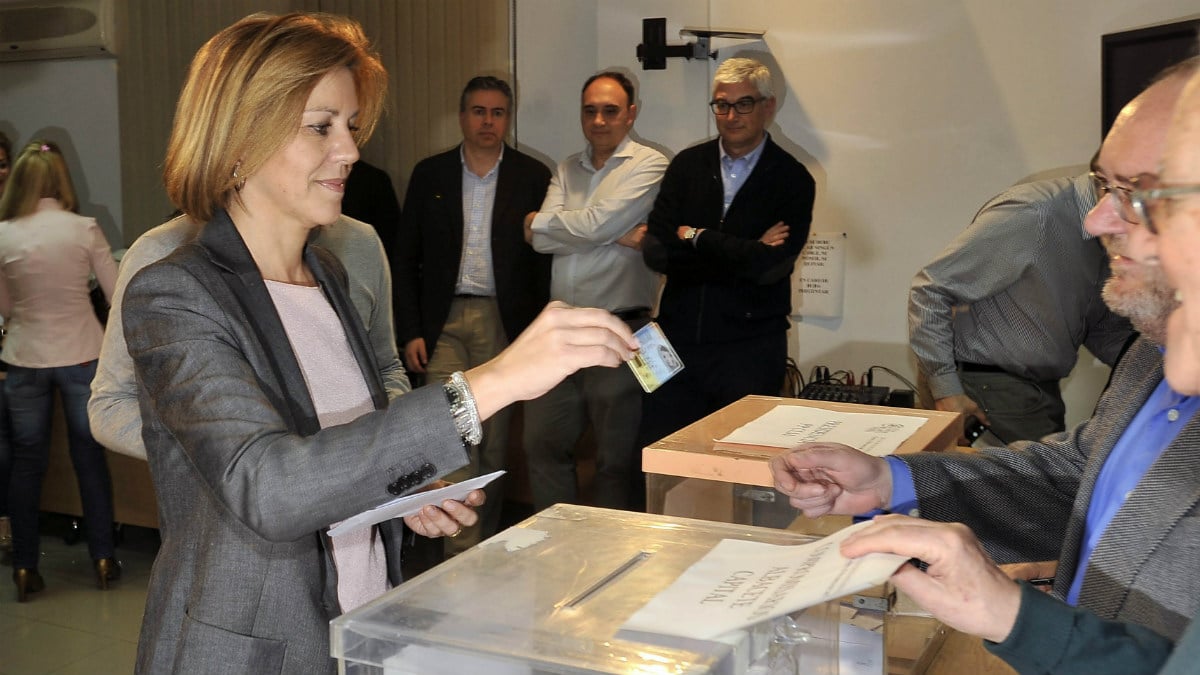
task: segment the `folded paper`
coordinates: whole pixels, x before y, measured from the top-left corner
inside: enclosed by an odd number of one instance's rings
[[[839,543],[854,532],[871,523],[863,522],[812,543],[798,546],[781,546],[752,541],[725,539],[634,614],[624,625],[624,629],[698,639],[709,639],[884,583],[908,558],[894,554],[876,553],[853,559],[842,556]]]
[[[347,519],[330,528],[329,536],[336,537],[363,527],[368,527],[395,518],[401,518],[418,513],[425,505],[439,505],[446,500],[463,500],[471,490],[482,488],[506,472],[501,470],[437,489],[419,492],[396,499]]]

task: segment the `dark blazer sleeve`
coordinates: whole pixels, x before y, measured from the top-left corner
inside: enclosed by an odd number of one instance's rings
[[[401,211],[397,196],[390,176],[383,170],[361,160],[356,162],[347,180],[342,209],[343,214],[372,226],[376,231],[386,250],[390,251],[394,244]]]
[[[524,218],[529,212],[540,210],[551,178],[550,170],[538,159],[507,147],[501,166],[492,225],[493,264],[500,313],[508,340],[514,340],[533,321],[549,300],[549,293],[552,256],[536,252],[524,237]]]
[[[703,267],[702,261],[691,242],[680,240],[677,235],[678,226],[702,227],[693,223],[684,222],[683,211],[697,180],[706,180],[698,176],[694,166],[700,159],[697,149],[688,149],[678,155],[668,166],[661,183],[660,189],[648,219],[647,231],[643,240],[643,259],[647,266],[655,271],[677,280],[699,281],[707,279],[709,275]],[[710,193],[716,190],[717,202],[704,204],[709,209],[715,208],[720,212],[720,178],[718,174],[716,187],[709,189]],[[707,202],[714,202],[710,196]]]
[[[385,409],[369,413],[350,423],[320,430],[306,437],[291,431],[280,411],[282,394],[264,373],[265,351],[234,300],[217,301],[213,284],[170,262],[161,262],[139,271],[126,289],[123,314],[126,337],[140,388],[144,435],[158,487],[169,490],[171,480],[195,474],[232,515],[264,540],[291,542],[395,497],[387,487],[402,477],[421,476],[403,486],[407,493],[466,463],[467,458],[440,387],[430,387],[396,399]]]
[[[409,341],[423,335],[422,309],[421,304],[424,243],[422,239],[422,220],[428,212],[427,200],[435,198],[435,170],[431,159],[426,159],[417,164],[409,181],[404,204],[393,241],[390,264],[392,272],[393,314],[396,326],[396,340],[401,353]]]
[[[1145,627],[1133,623],[1103,620],[1088,610],[1070,606],[1026,584],[1022,584],[1021,603],[1017,620],[1009,636],[1001,643],[984,642],[987,649],[1004,660],[1021,675],[1122,675],[1159,673],[1159,669],[1171,654],[1174,646],[1170,640]],[[1193,640],[1200,641],[1200,624],[1193,622]]]

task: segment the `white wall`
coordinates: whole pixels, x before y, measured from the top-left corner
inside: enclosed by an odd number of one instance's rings
[[[14,154],[32,138],[47,138],[59,144],[65,154],[80,201],[80,213],[97,219],[114,250],[123,246],[117,89],[117,60],[112,58],[0,62],[0,130],[8,135],[14,146]]]
[[[773,137],[805,163],[818,181],[813,229],[849,233],[844,316],[839,319],[799,319],[792,332],[792,352],[805,373],[815,363],[858,371],[880,363],[915,378],[907,346],[906,301],[911,276],[963,228],[986,199],[1027,176],[1052,169],[1079,170],[1100,142],[1100,35],[1195,15],[1194,0],[1055,0],[852,0],[708,0],[515,0],[520,143],[558,159],[582,146],[576,112],[578,88],[586,76],[604,67],[628,68],[639,80],[641,111],[636,130],[640,138],[676,151],[715,134],[706,106],[714,63],[669,58],[666,71],[642,71],[635,57],[643,17],[668,17],[668,43],[679,43],[678,30],[685,25],[768,30],[762,41],[715,40],[722,58],[746,51],[770,64],[783,83]],[[1108,371],[1086,356],[1066,386],[1069,422],[1087,417]]]

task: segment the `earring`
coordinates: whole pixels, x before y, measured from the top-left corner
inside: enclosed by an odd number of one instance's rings
[[[235,186],[235,191],[240,192],[244,187],[246,181],[246,177],[239,177],[238,172],[242,161],[238,160],[232,172],[232,176],[236,181]]]

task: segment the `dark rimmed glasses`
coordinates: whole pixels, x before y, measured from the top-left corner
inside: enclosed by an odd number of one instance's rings
[[[1136,189],[1110,183],[1107,178],[1097,172],[1093,171],[1088,174],[1096,193],[1098,200],[1107,197],[1112,198],[1113,206],[1123,220],[1131,224],[1141,224],[1143,221],[1133,206],[1131,196]],[[1134,182],[1136,187],[1136,178]]]
[[[727,115],[730,110],[734,110],[738,114],[747,114],[753,111],[757,103],[765,100],[765,97],[753,97],[747,96],[732,102],[722,99],[718,99],[710,101],[709,105],[712,111],[715,115],[722,116]]]
[[[1179,184],[1177,185],[1163,185],[1152,188],[1132,191],[1129,196],[1131,207],[1141,221],[1152,234],[1157,234],[1170,216],[1168,205],[1173,200],[1191,195],[1200,194],[1200,184]]]

